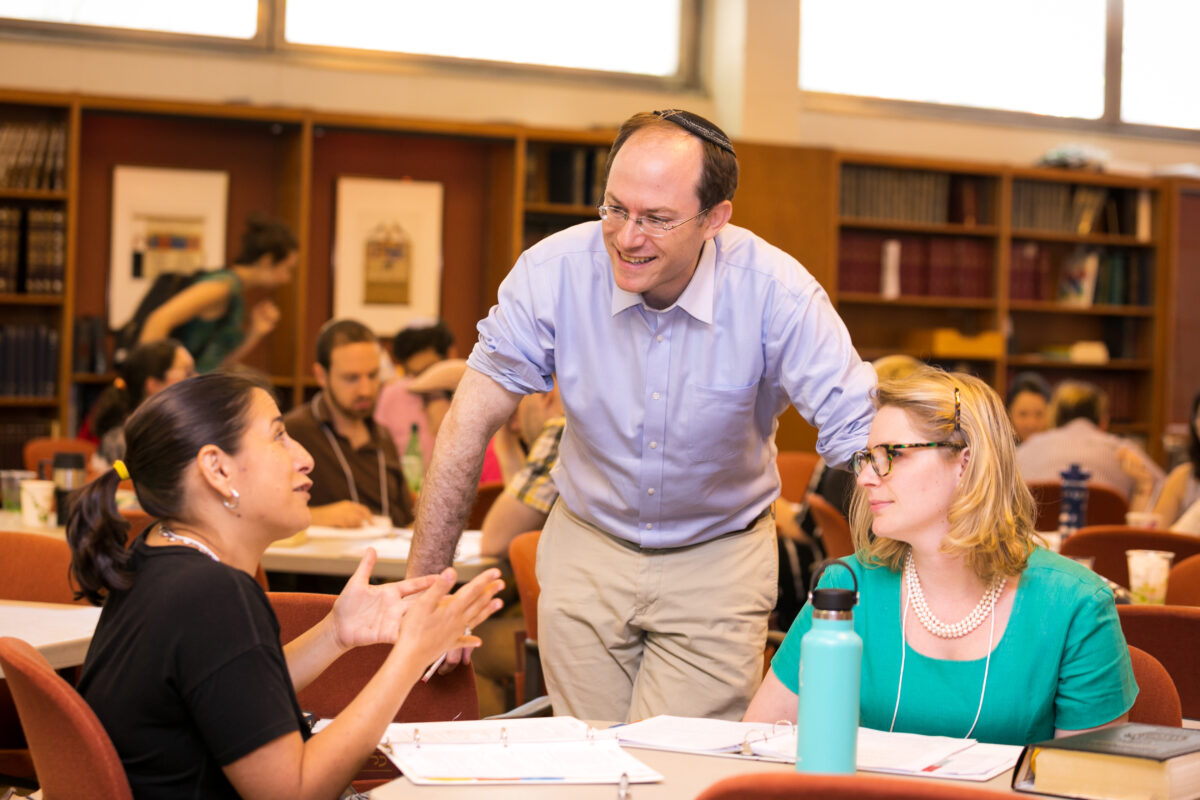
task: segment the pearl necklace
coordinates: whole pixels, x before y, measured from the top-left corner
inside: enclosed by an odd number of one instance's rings
[[[1007,578],[1003,577],[993,582],[972,612],[958,623],[948,624],[938,619],[929,609],[925,599],[911,550],[906,559],[905,572],[905,581],[915,614],[925,629],[932,634],[944,639],[960,638],[972,632],[991,614],[1007,582]]]
[[[168,527],[164,523],[160,523],[159,527],[160,535],[165,539],[174,543],[189,545],[197,549],[208,556],[213,560],[220,563],[220,559],[215,552],[203,543],[197,540],[176,533]]]

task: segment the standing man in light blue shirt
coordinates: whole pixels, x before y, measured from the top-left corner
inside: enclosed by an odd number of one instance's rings
[[[610,151],[601,219],[553,235],[525,252],[500,287],[498,303],[479,325],[480,336],[437,442],[419,505],[408,574],[426,574],[448,565],[471,502],[487,442],[525,394],[551,390],[556,375],[567,420],[553,477],[560,495],[543,530],[538,552],[539,644],[555,711],[584,718],[622,720],[662,714],[740,718],[761,677],[767,616],[775,601],[777,561],[771,505],[780,492],[774,440],[778,416],[792,403],[819,431],[817,449],[830,464],[843,465],[865,442],[874,411],[869,399],[875,373],[854,352],[847,330],[816,281],[796,260],[750,233],[729,224],[738,170],[734,149],[723,132],[703,118],[682,110],[637,114],[622,126]]]

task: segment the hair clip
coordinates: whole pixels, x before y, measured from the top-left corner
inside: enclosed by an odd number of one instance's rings
[[[961,427],[960,423],[961,415],[960,390],[955,386],[954,393],[955,406],[954,413],[954,428],[955,432],[961,432]]]

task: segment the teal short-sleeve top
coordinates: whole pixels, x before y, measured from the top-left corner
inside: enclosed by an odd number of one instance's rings
[[[1020,577],[1009,622],[992,651],[982,705],[972,738],[980,741],[1021,745],[1052,738],[1056,729],[1077,730],[1106,724],[1130,710],[1138,690],[1110,588],[1087,567],[1038,547]],[[854,626],[864,643],[860,693],[860,725],[889,731],[896,711],[894,731],[958,737],[966,736],[980,707],[986,659],[958,661],[929,658],[905,644],[903,687],[899,687],[901,660],[901,572],[882,567],[866,567],[855,556],[843,560],[857,576],[861,595],[854,611]],[[800,640],[811,626],[811,606],[803,608],[771,663],[774,674],[791,692],[798,693]],[[821,587],[852,588],[854,582],[844,569],[826,569],[820,581]]]

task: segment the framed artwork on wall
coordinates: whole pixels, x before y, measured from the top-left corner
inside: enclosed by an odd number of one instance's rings
[[[205,268],[219,269],[225,262],[229,174],[222,171],[156,168],[118,165],[114,168],[108,303],[110,328],[120,328],[131,317],[144,294],[159,274],[171,272],[191,272]]]
[[[333,316],[355,318],[382,335],[391,335],[413,320],[439,317],[442,262],[443,185],[438,182],[351,177],[337,179],[333,263]]]

